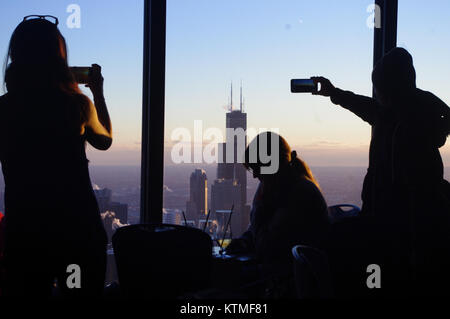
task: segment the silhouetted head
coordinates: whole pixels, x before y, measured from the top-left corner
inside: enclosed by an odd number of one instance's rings
[[[376,93],[377,99],[383,104],[389,104],[398,97],[403,96],[412,90],[416,88],[416,75],[413,63],[413,59],[409,52],[403,48],[395,48],[390,51],[380,60],[376,64],[372,73],[372,80]]]
[[[253,173],[253,176],[263,182],[268,181],[272,181],[278,178],[300,177],[308,180],[319,186],[307,164],[297,156],[296,151],[292,151],[289,145],[285,139],[279,135],[273,132],[263,132],[256,136],[247,147],[245,153],[245,161],[244,166]]]
[[[22,21],[15,29],[10,40],[6,62],[7,66],[5,72],[5,81],[8,91],[35,88],[41,89],[50,88],[59,88],[67,92],[78,91],[78,87],[74,80],[67,63],[67,54],[66,43],[64,38],[58,29],[56,24],[50,21],[39,18],[35,18]]]

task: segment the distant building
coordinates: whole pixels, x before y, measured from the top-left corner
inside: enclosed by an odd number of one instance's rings
[[[181,225],[181,221],[182,217],[181,216],[181,212],[178,210],[163,209],[163,216],[162,220],[164,224],[177,225]]]
[[[94,191],[97,201],[101,214],[108,210],[112,200],[112,190],[105,188],[101,189],[97,188],[99,189],[94,189]]]
[[[217,179],[233,179],[234,175],[234,164],[232,163],[227,163],[226,160],[226,143],[219,143],[218,146],[218,158],[217,175]]]
[[[110,243],[113,235],[116,230],[121,227],[126,226],[126,224],[122,224],[118,218],[116,216],[114,212],[110,211],[107,211],[103,213],[102,212],[101,216],[105,230],[107,234],[108,238],[108,242]]]
[[[236,210],[241,202],[241,191],[240,187],[235,180],[227,179],[219,179],[214,182],[211,188],[211,209],[214,213],[217,210],[229,210],[234,205]]]
[[[117,202],[111,202],[109,208],[109,210],[113,211],[115,213],[115,217],[119,219],[122,224],[127,224],[128,220],[128,204],[121,203]]]
[[[247,126],[247,114],[243,112],[243,106],[242,89],[241,87],[240,102],[240,106],[239,110],[233,109],[232,88],[231,91],[231,101],[230,110],[226,115],[226,142],[218,144],[218,156],[217,179],[211,187],[211,209],[214,214],[219,210],[224,211],[229,210],[234,206],[231,223],[234,237],[241,235],[248,228],[250,208],[247,204],[247,172],[243,164],[244,160],[245,149],[247,145],[247,138],[246,134]],[[220,229],[224,225],[219,225]]]
[[[241,189],[241,185],[237,184],[236,180],[226,179],[219,179],[212,185],[211,192],[211,211],[214,212],[214,217],[218,222],[219,233],[222,233],[225,229],[226,224],[230,215],[226,213],[226,217],[222,212],[229,211],[233,208],[233,212],[230,224],[232,232],[234,237],[241,235],[246,229],[248,223],[244,225],[242,222],[242,210]]]
[[[247,204],[246,203],[247,185],[247,173],[246,169],[243,164],[244,158],[244,153],[247,143],[246,133],[243,141],[238,141],[238,137],[234,135],[229,136],[229,132],[227,129],[227,144],[233,145],[234,152],[234,157],[233,161],[232,166],[233,179],[237,181],[237,184],[241,185],[241,197],[243,200],[243,205]],[[232,128],[233,130],[237,130],[241,129],[243,131],[247,131],[247,114],[242,112],[242,104],[240,110],[233,110],[226,114],[226,128]]]
[[[197,169],[190,175],[190,195],[189,200],[186,204],[186,218],[192,220],[196,222],[200,219],[205,217],[208,211],[208,196],[207,177],[205,171],[202,169]]]
[[[115,213],[115,218],[119,219],[121,224],[128,224],[128,205],[123,203],[115,202],[112,201],[112,190],[105,188],[101,189],[97,187],[94,190],[94,192],[96,197],[100,212],[102,214],[108,211]]]

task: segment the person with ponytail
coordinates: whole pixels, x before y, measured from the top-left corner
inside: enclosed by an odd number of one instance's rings
[[[296,151],[292,151],[285,139],[274,132],[265,132],[260,134],[250,143],[245,152],[245,166],[260,182],[254,198],[251,213],[251,221],[248,231],[242,237],[231,242],[227,249],[227,253],[254,252],[259,263],[266,269],[281,269],[290,271],[293,259],[291,251],[294,246],[299,244],[322,248],[326,239],[329,225],[327,205],[323,197],[318,183],[307,164],[297,156]],[[273,160],[276,156],[278,160],[278,170],[272,174],[264,174],[262,168],[269,166],[274,163],[264,163],[261,158],[261,147],[269,151],[269,157]],[[279,146],[272,149],[271,144],[275,139],[279,143],[272,143]]]
[[[4,294],[10,296],[26,295],[37,297],[46,297],[51,295],[55,279],[63,296],[100,296],[103,290],[106,264],[106,234],[102,224],[96,199],[92,188],[85,149],[87,142],[97,149],[107,150],[112,144],[112,128],[103,93],[103,79],[100,65],[92,65],[88,85],[93,94],[94,103],[82,93],[68,66],[66,43],[57,26],[57,18],[48,16],[28,16],[18,25],[12,34],[7,55],[4,80],[7,93],[0,97],[0,157],[5,183],[5,249],[4,256],[6,276]],[[74,271],[68,271],[70,264],[79,266],[81,282],[75,289],[67,286],[68,278]]]

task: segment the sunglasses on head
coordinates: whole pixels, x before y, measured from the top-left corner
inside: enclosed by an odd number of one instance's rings
[[[50,15],[28,15],[23,18],[23,22],[24,21],[35,19],[43,19],[53,23],[53,24],[58,25],[59,22],[57,17]]]

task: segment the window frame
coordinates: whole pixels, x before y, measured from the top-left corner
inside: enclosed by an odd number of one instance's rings
[[[374,28],[374,37],[373,60],[373,66],[389,51],[397,46],[397,32],[398,10],[398,0],[375,0],[375,5],[380,6],[381,20],[381,28]]]
[[[164,149],[164,120],[165,98],[165,60],[166,38],[166,0],[144,0],[144,32],[143,59],[142,126],[141,165],[141,188],[140,223],[162,223],[163,193]]]
[[[161,223],[163,210],[164,149],[165,73],[166,45],[166,14],[167,0],[144,0],[144,35],[143,74],[142,129],[141,170],[141,201],[140,206],[141,210],[140,223]],[[397,39],[398,0],[375,0],[375,4],[379,6],[381,14],[381,28],[374,28],[373,65],[391,49],[396,47]]]

